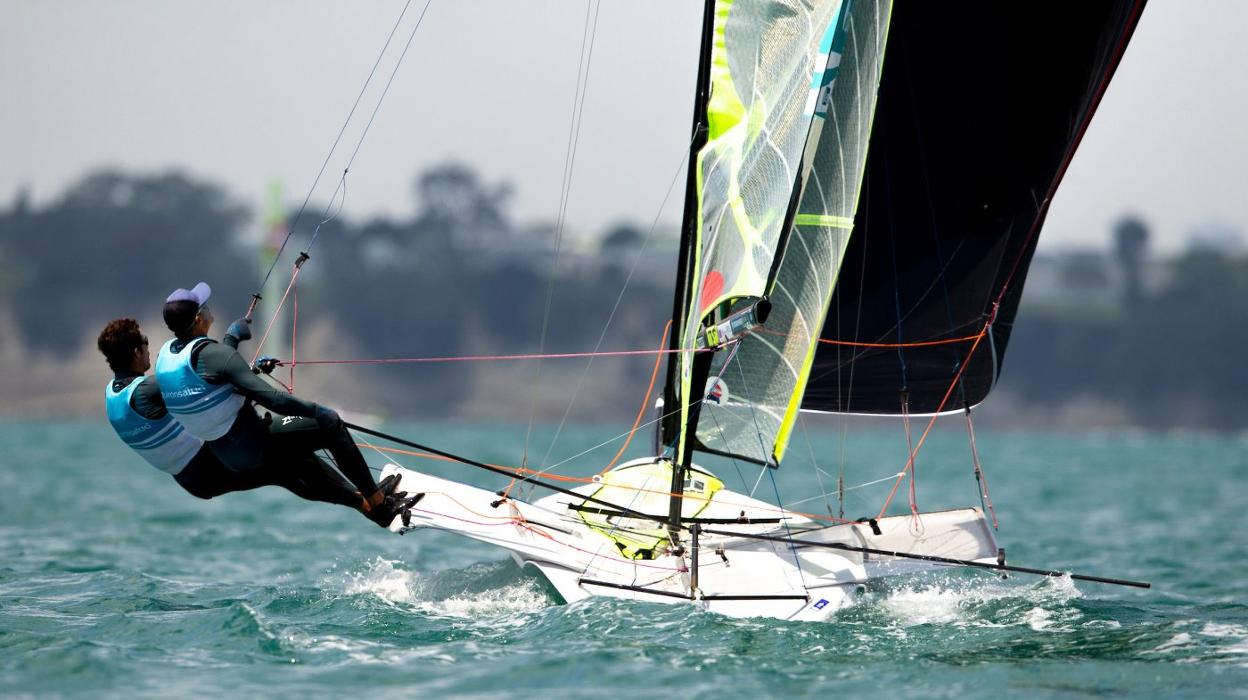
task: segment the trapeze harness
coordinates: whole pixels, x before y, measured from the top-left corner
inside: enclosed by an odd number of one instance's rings
[[[113,391],[113,381],[106,385],[105,395],[107,416],[111,425],[123,441],[156,469],[174,475],[181,472],[201,448],[203,441],[191,434],[169,414],[155,420],[144,417],[135,411],[130,402],[133,394],[143,381],[143,377],[138,377],[120,391]]]
[[[160,350],[155,365],[155,373],[167,410],[189,433],[205,441],[217,440],[230,430],[246,399],[230,384],[214,385],[207,382],[194,370],[193,359],[195,349],[212,340],[202,336],[186,342],[180,351],[172,350],[176,339],[168,341]]]

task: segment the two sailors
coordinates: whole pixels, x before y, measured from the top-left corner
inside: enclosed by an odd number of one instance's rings
[[[202,282],[189,289],[176,289],[166,300],[162,315],[174,337],[162,346],[155,361],[155,376],[144,376],[151,364],[147,339],[133,318],[110,321],[96,343],[115,375],[105,390],[108,419],[123,441],[157,469],[169,473],[186,490],[201,499],[268,485],[282,486],[302,498],[353,507],[384,528],[421,498],[397,490],[399,479],[391,476],[378,485],[336,411],[281,391],[257,376],[236,349],[239,343],[251,338],[249,319],[232,322],[220,343],[206,337],[215,319],[207,304],[212,289]],[[315,454],[326,449],[337,463],[337,471]],[[257,405],[277,414],[260,416]]]

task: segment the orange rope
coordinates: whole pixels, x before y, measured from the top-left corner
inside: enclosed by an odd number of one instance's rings
[[[877,343],[846,341],[821,338],[816,339],[818,343],[840,346],[854,347],[891,349],[935,346],[971,342],[977,339],[978,335],[960,337],[938,340],[909,342],[905,343]],[[761,325],[754,330],[778,337],[791,337],[792,335],[768,329]]]
[[[598,473],[601,475],[612,469],[626,450],[639,427],[648,406],[655,385],[661,362],[663,356],[659,353],[656,357],[648,387],[632,427],[620,449],[603,469]],[[666,346],[668,337],[672,322],[669,320],[665,326],[659,346],[660,350]]]
[[[940,340],[926,341],[903,343],[871,343],[836,340],[820,338],[818,342],[824,344],[853,347],[874,348],[886,348],[890,349],[935,346],[975,341],[980,335],[969,336]]]
[[[913,469],[917,452],[921,449],[936,421],[969,365],[972,357],[994,322],[998,306],[994,304],[994,310],[977,336],[937,408],[934,412],[917,443],[911,451],[905,466],[895,483],[876,518],[883,518],[900,485],[907,475]]]
[[[298,308],[298,293],[292,276],[292,288],[293,292],[292,303],[292,320],[290,344],[291,350],[291,364],[289,370],[289,392],[293,394],[295,386],[295,370],[297,362],[297,325],[299,309]]]
[[[256,349],[250,362],[254,365],[259,356],[266,341],[297,279],[301,270],[301,266],[296,264],[292,272],[291,279],[285,291],[278,304],[274,309],[273,313],[260,340],[256,345]]]

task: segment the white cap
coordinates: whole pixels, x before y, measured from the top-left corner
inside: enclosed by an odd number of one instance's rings
[[[202,305],[208,300],[211,293],[211,289],[207,283],[201,281],[189,290],[181,288],[175,290],[166,298],[166,303],[170,303],[180,301],[193,301],[198,305]]]

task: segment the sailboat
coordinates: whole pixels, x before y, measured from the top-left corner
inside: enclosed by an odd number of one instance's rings
[[[691,604],[726,615],[822,621],[852,602],[865,582],[952,564],[1008,570],[976,462],[979,505],[939,512],[873,513],[856,520],[799,513],[733,490],[696,459],[706,453],[767,469],[780,469],[801,412],[890,416],[905,421],[962,413],[968,420],[999,378],[1027,269],[1049,206],[1141,14],[1143,0],[1098,0],[1065,6],[995,2],[937,3],[878,0],[707,0],[703,14],[693,130],[664,389],[657,403],[655,455],[619,464],[576,488],[431,449],[440,455],[552,489],[554,494],[531,501],[390,464],[382,476],[400,475],[403,490],[425,494],[419,503],[390,526],[394,532],[441,529],[500,547],[543,576],[567,603],[596,596]],[[913,445],[893,493],[913,466],[927,431]]]

